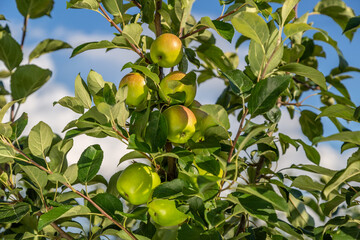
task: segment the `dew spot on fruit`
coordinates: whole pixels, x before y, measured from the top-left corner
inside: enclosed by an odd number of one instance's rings
[[[161,60],[162,58],[162,56],[159,56],[158,59]]]
[[[127,193],[125,193],[126,198],[128,198],[129,197]]]
[[[154,216],[157,216],[157,214],[158,213],[154,212]]]
[[[186,135],[185,131],[184,133],[183,131],[180,135],[180,137],[185,137]]]

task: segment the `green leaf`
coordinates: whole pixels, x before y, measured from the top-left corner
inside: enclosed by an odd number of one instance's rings
[[[289,213],[288,218],[291,223],[294,227],[299,227],[314,226],[314,220],[312,216],[307,213],[307,209],[305,208],[305,204],[300,200],[296,198],[291,194],[289,194],[289,203],[288,201],[290,215]]]
[[[52,172],[63,172],[68,166],[66,156],[73,146],[73,140],[71,139],[69,140],[63,140],[53,145],[49,153],[50,162],[48,163],[49,167]]]
[[[23,65],[18,67],[11,77],[11,93],[14,100],[25,98],[37,90],[47,82],[50,78],[52,74],[51,70],[41,68],[35,65]]]
[[[39,57],[44,54],[47,53],[59,50],[61,49],[72,48],[68,43],[58,40],[51,39],[47,39],[45,40],[44,40],[37,45],[30,54],[29,57],[29,62],[30,62],[34,59]]]
[[[227,112],[226,111],[221,105],[213,104],[206,104],[208,105],[203,105],[199,107],[200,110],[206,113],[211,116],[214,121],[219,125],[223,127],[223,128],[227,130],[230,128],[230,124]]]
[[[164,146],[166,142],[167,138],[168,131],[167,122],[165,118],[161,112],[159,111],[154,111],[150,113],[150,114],[148,122],[148,125],[146,129],[145,136],[146,141],[151,148],[153,152],[156,152]]]
[[[320,161],[320,155],[317,150],[313,147],[308,145],[301,140],[299,139],[295,140],[300,143],[302,145],[306,155],[309,160],[318,165],[319,165]]]
[[[18,67],[21,62],[23,58],[23,54],[20,45],[14,40],[10,34],[5,31],[0,31],[0,60],[2,60],[9,71],[11,71],[15,68]]]
[[[64,176],[65,179],[71,184],[75,182],[77,180],[78,176],[78,166],[77,164],[73,164],[69,166],[66,170],[63,176]]]
[[[7,103],[6,102],[5,106],[2,107],[0,111],[0,121],[1,123],[6,113],[11,106],[17,102],[19,101],[12,101]]]
[[[137,151],[133,151],[129,152],[122,156],[120,160],[118,165],[123,162],[129,160],[137,159],[138,158],[142,158],[143,160],[144,156],[144,155]]]
[[[66,107],[72,110],[76,113],[83,114],[84,112],[84,108],[83,103],[79,98],[75,97],[66,96],[62,98],[57,102],[54,102],[54,105],[58,103],[59,104],[64,107]]]
[[[360,131],[353,131],[355,132],[349,131],[346,131],[342,132],[326,137],[319,138],[314,141],[315,143],[319,142],[330,141],[339,141],[353,143],[359,145],[360,145]]]
[[[356,17],[354,17],[350,18],[346,25],[345,30],[344,28],[343,34],[350,31],[353,31],[359,28],[360,26],[360,17],[358,16]]]
[[[0,14],[0,20],[6,20],[5,16],[2,14]]]
[[[103,152],[101,149],[100,145],[97,144],[95,145],[90,146],[83,151],[77,164],[78,166],[78,176],[79,180],[83,183],[91,181],[91,179],[95,177],[100,168],[103,158]]]
[[[314,8],[314,12],[319,12],[324,15],[328,16],[334,20],[342,29],[344,31],[347,25],[347,24],[351,18],[355,17],[354,10],[349,7],[348,7],[344,1],[338,0],[320,0]],[[344,35],[350,40],[352,40],[353,36],[353,32],[348,32]]]
[[[210,65],[213,64],[222,71],[225,72],[229,70],[233,70],[234,68],[233,64],[231,63],[222,50],[218,47],[212,44],[203,44],[197,48],[197,53],[200,58]]]
[[[119,211],[123,211],[123,207],[122,203],[119,198],[116,197],[108,193],[100,193],[93,197],[92,200],[107,213],[111,216],[118,221],[122,221],[122,216],[119,215],[114,212]],[[88,203],[88,207],[90,208],[91,212],[95,212],[96,213],[100,211],[94,207],[91,203]]]
[[[355,121],[354,117],[355,109],[345,105],[339,104],[335,104],[322,109],[321,113],[317,116],[317,119],[324,116],[331,117],[337,117],[342,118],[349,121]]]
[[[88,75],[87,78],[87,80],[89,91],[90,92],[92,96],[94,96],[101,90],[102,90],[105,84],[105,81],[104,81],[102,76],[98,73],[93,70],[91,70]]]
[[[21,134],[25,128],[28,122],[28,114],[24,112],[17,120],[12,123],[11,122],[12,132],[13,132],[11,138],[12,139],[14,140],[19,138]]]
[[[91,212],[90,211],[88,207],[80,205],[75,206],[67,205],[63,205],[59,207],[55,207],[49,211],[44,214],[40,216],[38,224],[38,229],[36,230],[40,231],[45,227],[55,221],[62,218],[68,218],[77,217],[82,215],[86,215]]]
[[[229,80],[230,86],[233,92],[238,95],[241,95],[251,90],[253,84],[252,82],[247,75],[246,75],[241,71],[237,69],[229,71],[221,73]]]
[[[25,17],[28,15],[32,19],[41,17],[45,15],[49,16],[54,4],[54,0],[16,0],[17,7],[20,13]]]
[[[123,0],[103,0],[101,1],[105,8],[109,13],[115,17],[119,17],[122,18],[123,4]]]
[[[269,30],[267,25],[263,18],[262,18],[255,13],[249,12],[240,12],[240,13],[234,16],[231,21],[237,31],[243,35],[251,39],[252,39],[258,43],[262,46],[266,43],[269,37]]]
[[[120,47],[115,44],[106,40],[101,40],[103,41],[95,42],[88,42],[80,45],[75,48],[72,53],[70,57],[71,58],[79,54],[88,50],[101,49],[105,48],[108,49],[118,48]]]
[[[152,193],[152,198],[168,198],[172,196],[176,196],[181,195],[183,190],[186,185],[184,181],[184,180],[178,178],[168,182],[165,182],[161,184],[155,188],[153,194]]]
[[[214,20],[213,21],[209,18],[211,17],[205,16],[207,17],[202,17],[200,21],[201,24],[213,29],[222,37],[231,43],[232,39],[234,35],[234,27],[230,24],[222,21]]]
[[[196,58],[196,54],[195,51],[190,48],[184,48],[185,52],[185,54],[188,60],[198,68],[200,67],[200,61]]]
[[[25,166],[26,165],[20,165],[22,169],[25,173],[28,178],[33,182],[40,191],[42,191],[42,189],[44,189],[48,181],[46,172],[41,170],[37,167],[29,165]]]
[[[346,182],[351,178],[355,176],[359,176],[360,174],[360,160],[359,160],[351,162],[343,171],[338,171],[330,180],[326,185],[323,190],[323,195],[326,199],[329,196],[332,191],[337,190],[338,187],[342,184]]]
[[[12,159],[15,157],[15,153],[14,149],[7,145],[2,142],[0,142],[0,163],[11,163],[15,160]]]
[[[343,55],[343,54],[339,48],[336,41],[334,40],[326,34],[325,34],[322,32],[318,32],[313,35],[313,39],[315,40],[322,41],[326,43],[327,43],[334,48],[338,55],[339,59],[339,68],[342,72],[343,71],[348,67],[348,63]]]
[[[324,31],[318,28],[313,27],[308,24],[304,23],[289,23],[285,25],[284,29],[284,33],[287,37],[287,38],[291,37],[296,34],[302,32],[310,30]]]
[[[290,186],[298,188],[302,190],[309,191],[322,191],[324,185],[315,181],[310,177],[306,175],[301,175],[297,177],[296,177]]]
[[[0,222],[3,223],[11,223],[15,222],[16,223],[20,221],[30,210],[30,205],[26,203],[22,202],[18,202],[14,204],[1,204],[0,207]]]
[[[139,24],[136,23],[126,24],[123,30],[122,34],[128,41],[136,46],[139,44],[140,40],[141,34],[143,30],[140,24]]]
[[[281,94],[288,86],[290,82],[291,77],[288,75],[283,75],[281,76],[277,76],[269,78],[262,80],[256,84],[251,93],[250,99],[248,104],[249,112],[253,117],[264,113],[268,111],[273,108],[278,98]]]
[[[82,104],[85,108],[90,109],[92,104],[91,96],[88,88],[85,82],[81,77],[80,74],[78,74],[75,80],[75,95],[82,103]]]
[[[152,72],[151,71],[151,70],[143,66],[132,64],[134,63],[129,62],[123,66],[122,70],[127,68],[131,68],[137,70],[138,70],[151,79],[157,84],[161,83],[160,82],[160,80],[157,74]]]
[[[302,131],[307,138],[311,141],[313,142],[316,137],[322,136],[323,132],[323,126],[320,120],[314,112],[307,110],[303,110],[299,119]]]
[[[50,149],[53,138],[53,132],[49,126],[45,123],[41,121],[30,130],[28,141],[28,145],[31,152],[34,156],[44,159],[49,149]]]
[[[268,202],[273,205],[275,209],[286,212],[288,212],[288,206],[284,198],[283,198],[277,194],[272,190],[267,189],[255,186],[252,186],[240,185],[237,187],[237,191],[253,195]]]
[[[99,6],[99,4],[97,0],[71,0],[68,2],[66,2],[66,7],[69,8],[83,9],[98,10]]]
[[[281,26],[284,26],[285,22],[287,19],[290,13],[294,8],[295,6],[299,1],[300,0],[288,0],[284,2],[284,4],[281,9],[281,17],[282,21],[281,22]]]
[[[294,73],[301,76],[306,77],[310,79],[315,83],[321,87],[322,89],[326,90],[326,81],[324,75],[319,71],[311,67],[306,66],[298,63],[290,63],[288,64],[283,66],[278,69],[281,71],[282,71]]]

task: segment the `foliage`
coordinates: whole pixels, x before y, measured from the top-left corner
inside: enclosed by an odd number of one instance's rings
[[[113,236],[126,239],[360,239],[358,206],[360,194],[360,133],[344,127],[344,121],[359,123],[360,109],[352,101],[343,81],[350,77],[348,73],[360,70],[348,64],[336,42],[327,32],[310,23],[311,14],[320,14],[328,16],[343,29],[343,34],[351,41],[360,24],[359,17],[341,0],[332,1],[320,0],[311,12],[298,17],[297,8],[300,0],[271,1],[267,0],[221,0],[219,8],[224,7],[224,14],[213,20],[207,16],[197,19],[190,13],[194,0],[181,1],[137,0],[128,2],[120,0],[69,0],[66,7],[96,11],[103,15],[117,33],[112,41],[88,42],[74,48],[71,57],[93,49],[127,49],[140,55],[138,61],[122,66],[144,75],[149,89],[146,101],[134,108],[126,106],[127,89],[104,80],[100,73],[90,70],[85,82],[79,74],[75,79],[75,96],[65,96],[56,103],[79,114],[79,118],[66,125],[64,139],[54,133],[46,123],[40,122],[32,128],[28,136],[22,134],[29,119],[25,112],[18,118],[16,109],[51,78],[51,71],[32,64],[22,64],[27,22],[50,14],[54,4],[53,0],[16,0],[17,6],[24,19],[23,38],[19,44],[12,36],[5,15],[0,15],[0,59],[6,68],[0,71],[0,78],[10,78],[10,89],[5,89],[1,83],[0,98],[0,185],[0,212],[1,238],[6,239],[104,239]],[[162,113],[169,105],[159,97],[162,93],[160,82],[163,77],[163,69],[151,61],[149,51],[153,38],[143,34],[143,28],[148,28],[158,36],[162,33],[174,33],[182,39],[184,55],[176,69],[188,74],[181,82],[188,84],[196,79],[198,85],[212,78],[221,79],[227,85],[215,104],[204,105],[197,108],[212,121],[202,137],[190,140],[184,144],[173,144],[166,140],[167,126]],[[110,137],[126,144],[132,151],[121,158],[120,163],[145,159],[160,176],[162,183],[154,189],[152,198],[172,200],[185,221],[181,224],[169,227],[160,226],[151,219],[146,205],[134,206],[122,199],[116,189],[116,183],[121,172],[115,172],[109,181],[98,173],[103,160],[103,151],[99,145],[89,146],[82,154],[77,164],[69,166],[66,156],[73,146],[73,138],[82,134],[97,138]],[[354,151],[343,170],[336,171],[319,166],[320,156],[317,150],[317,143],[326,141],[342,141],[342,151]],[[282,113],[294,116],[295,107],[300,114],[299,123],[306,139],[296,139],[277,130]],[[302,164],[292,165],[291,170],[302,170],[291,173],[273,167],[292,145],[296,149],[303,148],[308,159]],[[329,44],[339,55],[339,64],[326,76],[318,70],[318,59],[326,55],[321,44]],[[38,44],[30,54],[28,62],[42,55],[72,46],[60,40],[46,39]],[[233,43],[239,48],[245,41],[249,43],[245,69],[238,69],[239,57],[237,52],[225,53],[215,41],[220,38]],[[323,118],[329,118],[339,132],[329,136],[324,136]],[[307,109],[304,103],[310,96],[321,98],[321,104]],[[230,132],[230,114],[237,116],[238,132]],[[3,120],[6,113],[10,113],[10,121]],[[95,190],[87,190],[93,184]]]

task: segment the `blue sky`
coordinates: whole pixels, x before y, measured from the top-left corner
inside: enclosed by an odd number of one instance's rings
[[[85,80],[89,70],[93,69],[102,75],[106,81],[111,81],[118,84],[124,74],[120,70],[126,62],[137,60],[137,55],[129,51],[116,49],[107,53],[103,50],[88,51],[70,59],[71,50],[63,50],[41,57],[37,63],[54,71],[53,77],[47,85],[35,95],[30,97],[25,106],[20,110],[28,112],[31,120],[29,126],[45,118],[47,123],[59,132],[69,120],[76,118],[75,114],[69,113],[70,110],[64,109],[58,106],[52,107],[52,102],[57,100],[66,95],[73,95],[73,88],[75,77],[79,72]],[[66,0],[56,0],[52,14],[52,18],[45,17],[29,21],[27,38],[26,38],[24,50],[28,53],[35,47],[37,43],[46,38],[53,38],[68,42],[74,47],[82,43],[93,41],[111,40],[115,31],[105,19],[98,13],[88,10],[66,9]],[[314,27],[322,28],[328,32],[332,38],[336,40],[345,57],[351,66],[360,68],[359,58],[360,54],[360,33],[356,33],[351,43],[343,34],[341,28],[326,16],[313,15],[309,17],[309,22],[314,22]],[[0,0],[0,14],[4,14],[7,19],[14,37],[20,42],[23,18],[16,10],[15,0]],[[203,16],[209,16],[213,19],[221,15],[222,9],[217,0],[199,0],[194,3],[193,13],[198,19]],[[214,103],[217,97],[224,87],[223,83],[219,80],[212,80],[198,89],[197,99],[204,103]],[[335,50],[325,44],[321,44],[328,55],[326,59],[319,59],[320,70],[326,75],[338,64],[338,58]],[[354,78],[346,81],[345,83],[355,104],[360,106],[360,94],[358,94],[360,86],[360,73],[353,73]],[[301,0],[299,7],[299,15],[312,10],[317,1],[307,0]],[[283,132],[291,133],[297,137],[303,137],[298,128],[294,128],[297,124],[292,123],[284,126]],[[233,44],[229,44],[225,40],[217,39],[223,51],[235,51],[234,45],[239,34],[233,40]],[[360,13],[360,0],[346,0],[346,4],[354,9],[357,17]],[[247,48],[245,44],[239,51],[240,65],[244,65],[244,57],[247,52]],[[325,136],[336,130],[325,118],[323,122],[326,126]],[[337,150],[327,148],[322,151],[333,151],[338,152],[339,144],[333,142],[329,145]],[[318,103],[318,96],[310,99],[307,103]],[[89,145],[89,140],[81,141],[84,148]],[[351,124],[352,130],[359,130],[359,125]],[[74,156],[80,155],[82,149],[80,148]],[[284,123],[290,119],[284,114]],[[309,32],[310,36],[315,32]],[[114,148],[109,147],[110,151]]]

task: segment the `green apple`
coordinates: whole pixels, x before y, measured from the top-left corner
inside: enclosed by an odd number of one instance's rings
[[[182,50],[182,43],[180,39],[175,35],[170,33],[165,33],[156,38],[155,40],[152,44],[150,48],[150,56],[153,62],[158,64],[161,67],[169,68],[172,67],[176,65],[181,61],[183,53]]]
[[[160,178],[158,174],[152,170],[150,166],[140,163],[134,163],[126,168],[120,175],[117,181],[117,189],[122,197],[129,202],[134,205],[139,205],[147,203],[150,199],[154,188],[160,184]]]
[[[192,104],[191,104],[189,108],[194,114],[197,120],[196,126],[196,131],[193,137],[191,138],[196,142],[202,140],[204,140],[205,133],[208,128],[213,127],[218,125],[212,117],[203,111],[198,108],[202,105],[197,101],[195,99]]]
[[[130,106],[131,107],[135,107],[139,105],[144,101],[146,100],[148,92],[148,87],[146,86],[146,82],[144,77],[139,73],[130,73],[126,75],[125,75],[120,82],[119,87],[120,88],[126,85],[127,85],[128,89],[127,93],[126,104]]]
[[[160,96],[163,100],[171,105],[178,104],[184,104],[185,106],[189,106],[194,100],[196,93],[196,84],[191,85],[187,85],[179,81],[187,75],[179,71],[174,71],[169,74],[164,78],[161,80],[160,85],[162,92],[160,92]],[[180,99],[176,99],[171,96],[171,94],[178,94],[184,93],[184,98],[182,102]]]
[[[185,143],[192,137],[195,132],[196,118],[193,112],[188,108],[184,106],[180,105],[175,105],[166,109],[163,113],[166,119],[168,127],[168,137],[167,135],[168,140],[174,143],[178,143],[180,144]]]
[[[162,226],[175,226],[180,224],[184,222],[188,217],[187,215],[177,209],[175,204],[175,200],[161,199],[155,199],[147,205],[148,207],[148,211],[153,221],[158,224]]]

